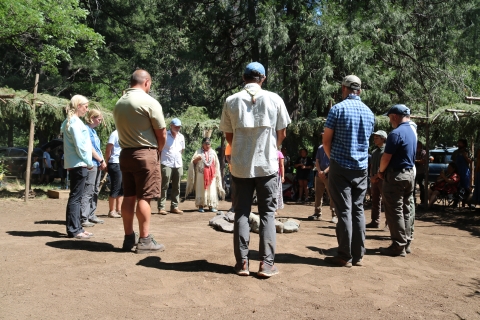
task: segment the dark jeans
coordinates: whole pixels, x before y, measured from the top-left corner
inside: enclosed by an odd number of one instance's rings
[[[69,171],[70,187],[70,192],[66,210],[66,225],[67,235],[70,237],[74,237],[78,234],[84,231],[81,225],[81,202],[84,192],[88,169],[84,167],[77,167],[73,168]]]
[[[330,163],[329,184],[330,195],[334,203],[338,220],[336,227],[336,233],[338,245],[338,255],[342,260],[357,262],[362,259],[365,252],[365,221],[363,204],[367,187],[367,170],[354,170],[341,167],[338,163],[331,159]]]
[[[234,204],[235,219],[234,224],[234,253],[237,264],[249,258],[249,248],[250,232],[249,219],[254,191],[257,191],[258,209],[260,217],[260,226],[259,233],[260,237],[259,248],[259,255],[264,262],[269,265],[273,266],[276,246],[276,239],[275,214],[277,204],[276,200],[277,196],[277,173],[271,176],[250,178],[237,178],[232,176],[232,182],[236,191],[242,192],[234,192],[232,200]]]
[[[425,174],[423,173],[418,173],[417,171],[417,174],[415,178],[414,193],[413,192],[414,200],[415,204],[416,202],[416,195],[415,197],[416,191],[416,187],[417,183],[419,185],[420,195],[420,203],[425,203],[425,198],[424,200],[425,194],[424,189],[425,191],[424,184]]]

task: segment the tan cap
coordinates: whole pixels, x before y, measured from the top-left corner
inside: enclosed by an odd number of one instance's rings
[[[353,75],[349,75],[345,77],[342,82],[342,85],[348,88],[350,88],[356,90],[360,90],[361,88],[361,81],[357,76]]]

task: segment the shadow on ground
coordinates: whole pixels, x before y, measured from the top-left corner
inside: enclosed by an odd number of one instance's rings
[[[98,242],[90,240],[75,240],[64,240],[48,242],[45,244],[48,246],[59,249],[72,250],[80,250],[94,252],[111,252],[126,253],[120,248],[115,248],[111,243]]]
[[[469,209],[465,208],[444,208],[444,210],[439,210],[428,212],[424,212],[418,211],[416,219],[428,222],[432,222],[439,225],[455,227],[456,228],[470,232],[474,236],[480,237],[480,214],[477,210],[473,211]]]
[[[64,220],[42,220],[40,221],[35,221],[34,224],[46,224],[46,225],[50,224],[61,225],[65,225],[66,223],[66,221]]]
[[[55,231],[44,231],[41,230],[37,231],[7,231],[6,233],[12,236],[23,237],[43,237],[62,238],[66,238],[66,235],[62,233]]]

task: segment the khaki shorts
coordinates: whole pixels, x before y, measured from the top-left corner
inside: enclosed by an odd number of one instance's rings
[[[120,167],[122,173],[124,197],[136,196],[137,198],[146,199],[156,198],[160,197],[161,185],[161,176],[159,160],[159,155],[156,148],[130,148],[126,149],[122,149],[119,159]]]

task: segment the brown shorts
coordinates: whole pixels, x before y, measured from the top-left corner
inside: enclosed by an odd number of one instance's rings
[[[161,176],[159,160],[159,155],[156,148],[130,148],[126,149],[122,149],[119,159],[123,182],[124,197],[136,196],[137,198],[148,199],[160,197],[161,185]]]

